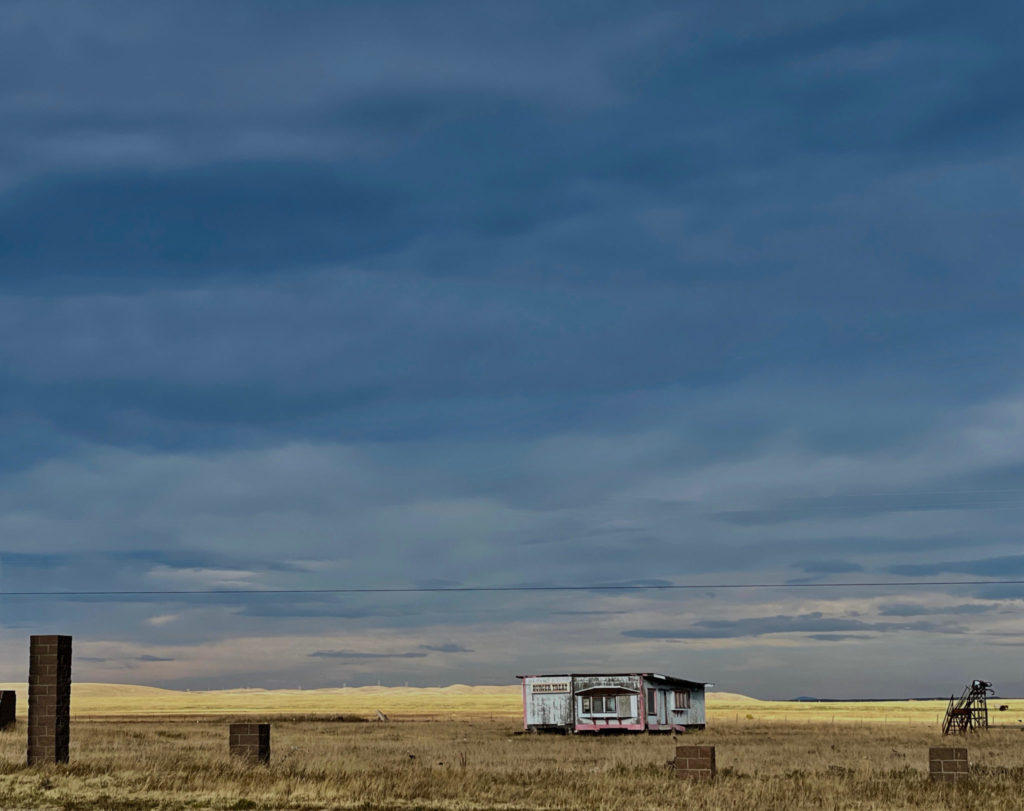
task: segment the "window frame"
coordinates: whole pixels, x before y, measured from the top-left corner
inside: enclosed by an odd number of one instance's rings
[[[688,689],[675,689],[673,700],[674,709],[679,710],[687,710],[691,709],[691,691]]]
[[[598,715],[616,715],[618,710],[617,695],[613,694],[611,695],[587,695],[581,696],[581,714],[589,716]]]

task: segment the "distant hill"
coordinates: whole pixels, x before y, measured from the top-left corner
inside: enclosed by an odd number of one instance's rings
[[[758,699],[738,693],[728,692],[707,692],[706,698],[709,705],[716,703],[731,703],[758,702]]]

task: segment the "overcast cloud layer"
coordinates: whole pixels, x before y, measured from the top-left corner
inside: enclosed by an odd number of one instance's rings
[[[507,682],[518,672],[651,668],[765,697],[942,695],[983,677],[1005,694],[1023,692],[1024,586],[816,589],[803,584],[836,581],[1024,579],[1024,387],[1021,383],[1024,114],[1021,6],[997,2],[771,3],[52,4],[35,0],[0,5],[0,591],[704,583],[697,591],[355,595],[0,597],[0,681],[23,679],[29,633],[74,633],[76,679],[196,687]],[[791,581],[792,589],[738,591],[716,585]]]

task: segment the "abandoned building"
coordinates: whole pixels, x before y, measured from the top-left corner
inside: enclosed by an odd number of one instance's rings
[[[534,731],[569,732],[633,732],[680,731],[688,729],[704,729],[706,723],[705,708],[705,683],[650,673],[577,674],[574,673],[516,676],[522,680],[524,728]]]

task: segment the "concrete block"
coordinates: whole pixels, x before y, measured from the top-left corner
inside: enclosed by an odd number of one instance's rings
[[[968,751],[966,747],[930,747],[929,752],[929,776],[931,780],[943,782],[951,782],[969,777],[969,766]]]
[[[229,751],[232,756],[240,757],[262,763],[269,763],[270,755],[270,723],[236,723],[229,726]]]
[[[71,636],[48,635],[30,637],[29,684],[29,712],[27,760],[29,765],[49,763],[67,763],[69,756],[70,703],[71,679],[72,641]]]
[[[673,776],[677,779],[709,780],[714,778],[717,772],[715,747],[703,745],[684,745],[676,747],[676,756],[674,762]]]
[[[0,731],[15,724],[16,704],[16,693],[13,691],[0,691]]]

